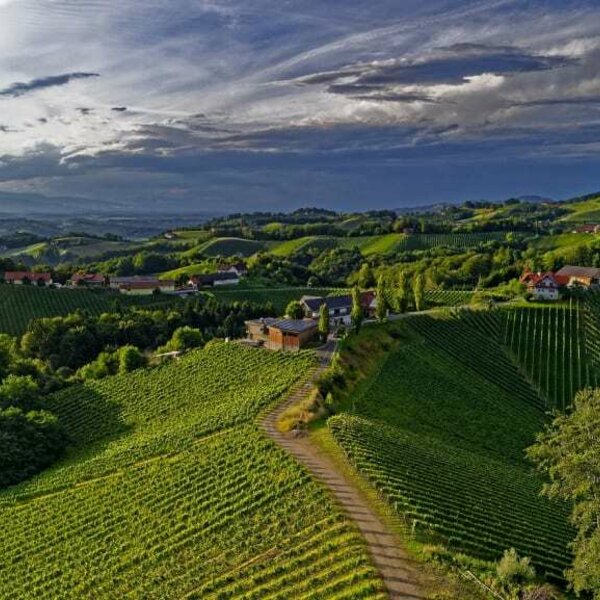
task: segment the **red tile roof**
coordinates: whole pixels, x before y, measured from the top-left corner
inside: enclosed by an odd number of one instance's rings
[[[49,283],[52,279],[51,273],[36,273],[24,271],[8,271],[4,273],[4,277],[5,281],[21,281],[24,279],[31,281],[37,281],[41,280]]]

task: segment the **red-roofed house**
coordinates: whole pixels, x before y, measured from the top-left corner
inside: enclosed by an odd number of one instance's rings
[[[534,298],[538,300],[558,300],[560,297],[560,290],[561,284],[552,272],[538,273],[527,272],[521,277],[520,282],[525,285],[530,293],[532,293]]]
[[[101,274],[93,273],[91,274],[73,274],[70,280],[69,284],[74,287],[81,286],[98,287],[102,287],[106,285],[106,278]]]
[[[9,284],[21,285],[25,283],[29,283],[35,285],[43,285],[47,286],[53,284],[52,275],[49,273],[36,273],[25,271],[8,271],[4,273],[4,281]]]

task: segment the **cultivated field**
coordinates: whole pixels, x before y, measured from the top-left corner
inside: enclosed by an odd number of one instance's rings
[[[311,369],[312,354],[290,355],[271,353],[222,343],[191,354],[177,362],[61,392],[50,400],[51,408],[62,418],[75,444],[67,460],[29,482],[0,493],[0,525],[4,534],[0,569],[0,596],[8,598],[137,598],[186,599],[384,598],[379,578],[371,566],[360,536],[307,473],[259,432],[254,418]]]
[[[35,286],[19,286],[3,284],[0,287],[0,332],[15,335],[22,335],[31,319],[47,317],[65,316],[77,310],[83,310],[95,315],[114,310],[116,304],[152,306],[180,300],[169,296],[129,297],[106,291],[93,291],[81,289],[71,290],[42,288]]]
[[[349,401],[347,412],[329,419],[330,431],[357,469],[379,490],[416,536],[424,541],[437,540],[453,551],[488,560],[497,560],[506,548],[515,547],[521,555],[531,556],[538,573],[560,580],[570,560],[568,544],[573,534],[568,523],[566,507],[538,496],[542,483],[524,459],[524,450],[532,443],[544,420],[543,402],[504,348],[493,340],[503,332],[501,320],[490,320],[480,311],[447,311],[437,315],[419,315],[389,326],[397,328],[398,346]]]

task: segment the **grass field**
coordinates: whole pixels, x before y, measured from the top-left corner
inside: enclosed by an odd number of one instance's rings
[[[255,416],[311,368],[312,355],[289,355],[220,344],[158,368],[63,391],[50,400],[53,409],[59,414],[76,444],[65,461],[30,482],[0,493],[0,522],[3,533],[3,548],[0,566],[0,597],[50,599],[60,598],[261,599],[383,599],[382,584],[371,566],[361,536],[299,465],[257,431]]]
[[[522,555],[530,556],[539,574],[560,580],[571,559],[567,547],[572,535],[567,508],[538,496],[542,483],[524,459],[524,449],[532,443],[543,422],[542,402],[501,346],[484,327],[499,328],[502,324],[477,322],[459,312],[443,312],[438,315],[420,315],[389,326],[396,328],[397,346],[345,403],[345,410],[329,420],[329,430],[355,467],[384,497],[418,539],[425,542],[439,542],[455,552],[486,560],[497,560],[507,548],[514,547]]]
[[[218,256],[230,256],[239,255],[247,257],[252,255],[264,248],[264,244],[260,241],[237,238],[226,238],[224,237],[211,239],[192,250],[195,254],[200,254],[211,257]]]
[[[275,256],[284,257],[288,257],[301,250],[311,247],[315,247],[322,250],[337,247],[338,243],[336,238],[325,236],[307,236],[285,241],[280,243],[276,243],[269,248],[269,252]]]
[[[570,204],[565,204],[564,208],[568,209],[571,213],[561,219],[563,221],[577,223],[597,223],[600,219],[600,197]]]
[[[94,291],[79,289],[75,290],[67,289],[50,289],[33,286],[18,286],[4,284],[0,286],[0,332],[15,335],[22,335],[31,319],[46,317],[64,316],[79,309],[97,315],[103,312],[114,310],[116,301],[122,305],[141,305],[145,306],[158,305],[168,302],[179,302],[178,298],[166,296],[129,297],[106,291]]]

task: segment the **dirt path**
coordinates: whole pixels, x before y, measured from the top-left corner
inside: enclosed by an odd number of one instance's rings
[[[312,445],[307,437],[297,437],[292,434],[283,434],[277,430],[276,423],[285,410],[305,398],[314,381],[327,366],[333,348],[330,347],[319,352],[321,364],[314,373],[311,382],[291,392],[281,405],[262,420],[261,427],[268,436],[306,467],[314,477],[327,487],[332,495],[356,524],[365,538],[374,563],[378,569],[388,589],[390,598],[394,600],[420,600],[424,598],[417,583],[411,560],[397,544],[394,537],[366,502],[359,490],[338,471],[333,461]]]

